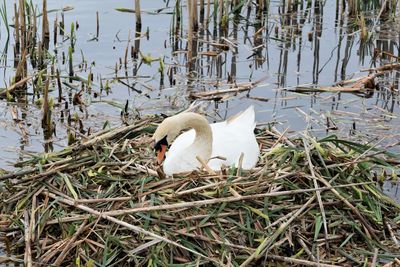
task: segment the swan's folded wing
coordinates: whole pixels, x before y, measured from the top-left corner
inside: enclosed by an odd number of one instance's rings
[[[195,136],[195,132],[192,128],[191,130],[185,132],[178,136],[172,144],[169,149],[167,153],[168,157],[170,157],[178,154],[182,151],[186,149],[188,147],[194,142]]]
[[[209,166],[215,170],[219,170],[222,164],[227,166],[238,165],[239,159],[242,152],[244,156],[242,164],[243,169],[251,169],[256,165],[259,155],[259,147],[252,128],[245,124],[235,124],[231,125],[225,122],[222,122],[211,125],[213,133],[213,148],[212,157],[220,156],[226,158],[226,161],[217,159],[214,159],[209,162]]]

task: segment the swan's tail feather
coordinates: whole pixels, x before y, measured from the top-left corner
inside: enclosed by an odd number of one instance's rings
[[[245,110],[231,117],[227,120],[227,124],[231,126],[235,126],[237,125],[241,127],[245,127],[247,126],[252,129],[254,129],[256,125],[255,119],[255,115],[254,106],[252,105]]]

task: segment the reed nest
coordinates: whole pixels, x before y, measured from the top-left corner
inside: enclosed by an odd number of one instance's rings
[[[227,168],[217,173],[210,173],[204,170],[171,178],[165,177],[155,164],[153,151],[150,145],[151,135],[161,118],[149,117],[124,127],[98,132],[57,153],[34,156],[29,160],[15,164],[19,171],[3,174],[0,179],[3,184],[0,190],[1,208],[0,221],[2,237],[10,256],[1,256],[1,261],[23,262],[28,266],[58,265],[69,266],[245,266],[283,266],[289,264],[311,266],[346,266],[386,264],[399,259],[400,219],[400,207],[395,201],[383,194],[376,180],[386,179],[398,171],[399,157],[371,146],[350,142],[331,136],[318,140],[306,134],[291,139],[273,128],[255,129],[262,152],[258,166],[248,173],[237,168]]]

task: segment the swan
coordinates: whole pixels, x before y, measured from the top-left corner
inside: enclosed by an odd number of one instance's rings
[[[168,176],[175,174],[196,170],[202,166],[197,157],[205,161],[212,170],[220,170],[222,166],[238,166],[241,155],[243,152],[243,158],[241,164],[241,168],[246,170],[251,169],[256,166],[260,152],[259,146],[254,133],[255,124],[255,116],[254,107],[251,106],[244,111],[232,117],[225,121],[211,124],[202,115],[191,112],[184,112],[171,117],[166,118],[158,127],[152,137],[157,155],[157,160],[160,165],[164,160],[163,167],[164,173]],[[180,134],[180,131],[188,129],[190,130]],[[168,152],[167,153],[168,146],[171,144]]]

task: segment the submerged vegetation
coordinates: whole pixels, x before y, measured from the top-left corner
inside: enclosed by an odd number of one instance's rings
[[[33,1],[17,0],[10,11],[5,1],[0,6],[1,21],[7,30],[0,37],[7,40],[0,59],[4,74],[4,88],[0,90],[0,97],[10,108],[11,119],[20,136],[22,147],[29,142],[31,123],[26,119],[34,109],[41,110],[39,120],[43,135],[44,153],[23,155],[10,172],[2,171],[0,178],[0,240],[4,242],[7,256],[0,256],[0,262],[24,263],[28,266],[51,265],[102,266],[124,265],[147,266],[185,265],[246,266],[270,265],[342,266],[394,266],[400,257],[400,204],[382,192],[382,183],[398,183],[400,156],[387,150],[398,147],[397,115],[394,109],[399,106],[399,84],[398,19],[400,4],[395,0],[373,1],[336,0],[335,10],[324,10],[325,1],[282,1],[274,6],[273,1],[215,0],[164,1],[165,6],[155,9],[142,9],[144,1],[134,0],[129,8],[115,7],[116,12],[135,14],[127,37],[116,33],[114,43],[123,44],[123,53],[107,66],[107,72],[98,71],[98,63],[85,55],[78,37],[80,25],[77,19],[69,24],[68,13],[72,8],[48,9],[46,0],[42,0],[39,8]],[[149,137],[162,118],[143,114],[141,107],[150,106],[150,113],[156,113],[155,102],[165,114],[186,107],[193,101],[212,104],[218,112],[222,106],[243,101],[255,101],[265,108],[274,95],[279,97],[285,109],[291,97],[306,97],[311,103],[310,113],[305,113],[296,104],[292,110],[305,118],[307,131],[293,135],[287,130],[281,132],[275,126],[281,122],[275,115],[257,128],[257,136],[262,152],[258,166],[249,173],[230,167],[219,173],[209,173],[204,170],[172,178],[166,177],[155,163]],[[170,49],[170,54],[155,55],[145,42],[156,33],[147,27],[145,14],[155,19],[162,14],[168,14],[168,40],[159,44],[160,49]],[[333,11],[338,40],[325,62],[320,59],[326,52],[323,46],[323,14]],[[98,103],[114,106],[120,113],[120,118],[89,125],[90,106]],[[335,109],[342,103],[345,93],[368,100],[375,94],[373,108],[360,107],[359,112]],[[273,56],[279,57],[273,87],[266,97],[249,94],[257,90],[264,92],[270,77],[264,70],[270,68]],[[93,11],[94,32],[86,43],[96,45],[102,37],[102,13]],[[356,45],[359,63],[368,67],[363,74],[349,73],[350,59]],[[322,84],[321,77],[335,53],[336,61],[332,69],[332,84]],[[300,84],[301,64],[312,64],[310,83]],[[324,114],[313,108],[317,98],[331,106],[331,111]],[[121,87],[128,90],[123,102],[110,99]],[[367,129],[368,120],[375,123],[367,141],[357,135]],[[340,124],[348,125],[352,140],[341,137]],[[270,54],[269,45],[273,41],[281,48],[279,56]],[[315,124],[321,127],[326,137],[313,137]],[[289,51],[298,51],[295,62],[289,62]],[[311,48],[312,58],[304,60],[303,50]],[[61,148],[53,149],[58,140],[67,140]],[[296,65],[296,76],[289,71],[291,63]],[[376,29],[391,26],[384,34]],[[387,121],[392,121],[393,127],[387,131]],[[368,55],[372,56],[370,62],[363,64]],[[15,68],[10,75],[10,61]],[[248,68],[245,75],[239,66]],[[216,112],[215,118],[226,116]],[[288,79],[298,80],[288,85]],[[346,105],[352,106],[351,98]]]

